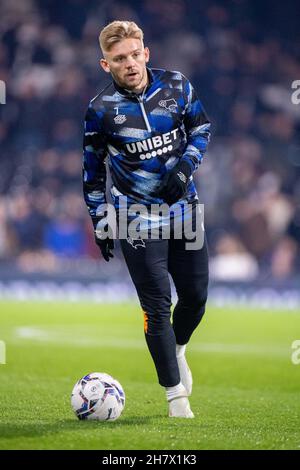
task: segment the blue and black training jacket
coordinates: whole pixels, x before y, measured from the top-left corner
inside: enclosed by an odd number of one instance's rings
[[[210,122],[194,89],[185,76],[179,72],[159,69],[147,68],[149,83],[143,93],[137,94],[121,88],[113,81],[90,102],[85,118],[83,165],[83,182],[84,198],[95,225],[97,218],[97,210],[106,203],[106,161],[108,162],[112,181],[111,193],[116,206],[120,195],[126,196],[129,204],[139,203],[148,206],[152,204],[163,204],[163,200],[156,195],[165,174],[182,158],[190,164],[193,171],[197,169],[207,148],[210,136]],[[197,199],[197,192],[191,176],[185,198],[189,202]]]

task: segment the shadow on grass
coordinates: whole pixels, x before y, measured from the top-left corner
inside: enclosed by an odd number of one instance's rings
[[[141,417],[136,417],[122,418],[117,421],[104,422],[96,421],[80,421],[76,419],[66,419],[48,423],[49,422],[15,423],[13,424],[9,422],[0,424],[0,448],[1,446],[1,438],[8,439],[13,439],[19,437],[33,437],[42,436],[50,434],[58,434],[65,431],[82,432],[82,430],[99,431],[103,430],[107,431],[108,427],[111,431],[128,427],[136,427],[148,425],[154,423],[158,419],[164,418],[164,415],[151,415],[153,416]]]

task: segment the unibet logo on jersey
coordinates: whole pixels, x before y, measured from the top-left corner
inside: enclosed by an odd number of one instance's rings
[[[139,154],[139,157],[141,160],[148,159],[165,154],[172,151],[175,147],[175,143],[178,137],[178,133],[179,129],[177,128],[169,132],[159,135],[140,141],[126,144],[126,147],[129,153],[136,155]]]

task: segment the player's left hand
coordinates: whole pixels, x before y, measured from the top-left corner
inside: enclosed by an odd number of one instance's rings
[[[161,197],[167,204],[171,205],[183,197],[187,191],[188,182],[191,175],[192,171],[191,167],[188,162],[183,160],[176,165],[167,173],[163,179],[162,184],[160,188],[158,193],[158,197]]]

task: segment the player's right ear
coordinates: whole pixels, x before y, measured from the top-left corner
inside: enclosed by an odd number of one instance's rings
[[[150,56],[150,51],[148,47],[146,47],[144,48],[145,62],[147,63],[149,62]]]
[[[107,61],[105,60],[107,59],[102,59],[104,58],[100,59],[100,63],[99,61],[101,67],[102,67],[105,72],[109,73],[110,71],[110,67]]]

